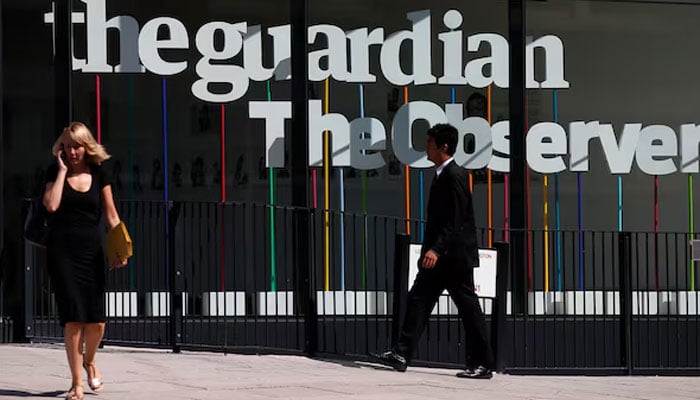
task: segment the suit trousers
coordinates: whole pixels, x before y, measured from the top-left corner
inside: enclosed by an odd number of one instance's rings
[[[474,290],[473,275],[473,269],[462,266],[457,266],[439,261],[433,269],[420,269],[413,285],[409,292],[406,312],[399,339],[395,345],[394,350],[408,359],[412,357],[415,347],[427,324],[431,312],[442,293],[446,289],[457,307],[465,332],[465,343],[467,367],[476,367],[482,365],[490,368],[494,367],[493,353],[490,344],[484,316]]]

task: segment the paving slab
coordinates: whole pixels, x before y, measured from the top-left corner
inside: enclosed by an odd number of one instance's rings
[[[522,376],[496,374],[492,380],[478,381],[455,378],[456,370],[429,368],[410,368],[402,374],[371,363],[317,359],[298,356],[266,355],[243,355],[197,352],[172,353],[168,351],[117,347],[107,347],[98,353],[97,362],[103,374],[105,387],[99,394],[92,394],[87,386],[85,400],[127,399],[318,399],[383,399],[456,399],[485,400],[503,399],[530,400],[561,399],[610,400],[651,399],[687,400],[700,398],[700,379],[691,377],[648,377]],[[59,345],[34,344],[22,345],[0,345],[0,399],[32,399],[63,398],[70,382],[64,349]]]

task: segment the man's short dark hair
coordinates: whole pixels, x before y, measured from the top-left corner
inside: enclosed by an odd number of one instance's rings
[[[427,135],[433,137],[435,142],[438,147],[442,147],[445,144],[447,144],[447,153],[449,156],[453,156],[456,150],[458,142],[458,132],[456,128],[449,124],[443,123],[441,124],[437,124],[432,127],[428,130]]]

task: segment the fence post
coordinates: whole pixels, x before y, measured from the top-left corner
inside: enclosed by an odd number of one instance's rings
[[[177,202],[170,202],[167,204],[168,222],[168,232],[166,232],[167,254],[169,286],[170,343],[173,353],[179,353],[182,340],[182,305],[183,277],[182,264],[178,265],[178,261],[175,256],[175,249],[177,249],[176,234],[175,234],[181,203]]]
[[[509,274],[509,247],[508,243],[502,242],[495,242],[494,245],[497,251],[496,282],[496,291],[492,309],[491,342],[494,358],[496,371],[502,372],[505,368],[505,364],[502,358],[503,352],[504,332],[506,321],[506,316],[507,290]]]
[[[309,227],[310,221],[310,213],[314,212],[305,208],[298,208],[294,210],[294,245],[293,250],[294,256],[294,260],[298,275],[298,281],[297,288],[299,296],[299,305],[304,317],[304,335],[305,333],[304,351],[307,355],[312,356],[316,354],[318,347],[318,321],[315,295],[314,272],[314,264],[310,256],[310,243],[309,245],[310,231]]]
[[[395,237],[394,274],[393,290],[394,292],[393,298],[392,327],[392,345],[395,345],[398,341],[402,320],[406,307],[408,288],[409,252],[410,235],[399,233]]]
[[[620,340],[621,364],[626,370],[628,374],[632,374],[633,366],[632,341],[632,301],[631,272],[632,253],[631,240],[631,233],[627,232],[621,232],[618,239],[619,265],[620,299]]]
[[[24,246],[24,305],[25,337],[29,339],[35,337],[34,326],[34,277],[34,270],[36,265],[36,261],[34,256],[35,252],[32,245],[25,240],[23,240]]]

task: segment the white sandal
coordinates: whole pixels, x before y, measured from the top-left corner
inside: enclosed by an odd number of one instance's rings
[[[65,398],[67,400],[83,400],[84,393],[83,392],[83,387],[80,385],[75,385],[70,388]]]
[[[87,379],[88,385],[93,392],[98,392],[103,389],[103,382],[101,378],[96,377],[90,378],[90,370],[94,370],[94,363],[88,364],[87,362],[83,362],[83,366],[88,376]]]

